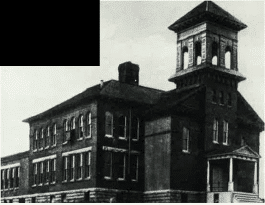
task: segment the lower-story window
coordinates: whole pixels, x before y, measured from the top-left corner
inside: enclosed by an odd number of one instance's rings
[[[69,170],[68,167],[68,157],[66,156],[67,157],[63,157],[63,164],[64,168],[63,175],[63,181],[67,181],[68,177]]]
[[[46,162],[45,160],[45,178],[44,182],[47,183],[49,183],[49,179],[50,175],[49,176],[50,170],[50,164],[48,159]]]
[[[121,180],[125,180],[125,173],[126,169],[125,171],[126,165],[126,155],[123,153],[117,153],[118,169],[118,179]]]
[[[103,160],[104,158],[104,171],[103,169],[104,174],[104,178],[107,179],[111,179],[112,177],[112,152],[105,151],[103,155],[104,155]]]
[[[33,184],[36,185],[37,183],[38,174],[38,170],[37,163],[36,163],[34,164],[33,165],[33,171],[34,169],[33,178]]]
[[[71,161],[70,174],[70,180],[74,180],[74,176],[75,166],[75,156],[74,155],[70,157]]]
[[[90,172],[91,158],[91,152],[86,152],[85,155],[85,164],[84,162],[85,166],[85,178],[89,178],[90,176]]]
[[[138,162],[139,164],[138,160],[138,156],[136,155],[131,155],[131,160],[130,158],[131,164],[130,162],[131,166],[131,180],[134,181],[138,181],[138,165],[139,167]]]
[[[56,179],[56,159],[52,159],[51,162],[51,182],[54,183],[55,183]]]

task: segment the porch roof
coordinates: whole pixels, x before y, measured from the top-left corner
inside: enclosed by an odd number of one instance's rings
[[[261,158],[261,157],[258,153],[253,150],[247,145],[241,147],[240,148],[226,147],[222,149],[214,150],[210,152],[206,155],[208,159],[209,158],[214,158],[218,157],[222,158],[235,157],[237,158],[238,157],[243,159],[246,158],[254,159]]]

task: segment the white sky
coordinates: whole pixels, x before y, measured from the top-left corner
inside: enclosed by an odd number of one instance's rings
[[[140,65],[140,84],[145,86],[168,90],[175,88],[173,83],[168,82],[168,78],[175,72],[176,62],[176,34],[166,28],[203,1],[154,1],[114,1],[101,1],[100,6],[100,67],[1,67],[1,157],[30,149],[29,148],[29,125],[22,122],[22,120],[46,110],[66,100],[103,80],[118,79],[118,64],[129,61]],[[260,117],[264,120],[264,1],[222,1],[216,3],[246,24],[247,28],[239,32],[238,54],[239,71],[248,79],[240,83],[239,90]],[[261,135],[261,154],[264,158],[264,132]],[[263,187],[259,194],[264,198]],[[260,166],[264,168],[264,160],[263,158]],[[264,177],[261,183],[264,188]],[[264,169],[260,171],[264,176]]]

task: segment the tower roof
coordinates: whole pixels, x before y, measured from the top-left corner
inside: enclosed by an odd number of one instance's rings
[[[205,21],[208,21],[220,24],[230,28],[234,30],[239,31],[247,27],[246,25],[223,9],[211,1],[204,1],[192,10],[183,16],[170,26],[168,28],[173,31],[178,32],[191,26]]]

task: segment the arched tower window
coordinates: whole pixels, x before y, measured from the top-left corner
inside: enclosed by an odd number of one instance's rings
[[[228,69],[232,68],[231,67],[231,49],[228,45],[228,47],[226,47],[225,52],[225,67]]]
[[[188,67],[188,59],[189,61],[188,56],[188,49],[189,48],[185,47],[183,49],[182,55],[183,53],[183,69],[187,69]]]
[[[215,42],[213,42],[212,45],[212,65],[217,65],[218,59],[218,44]]]
[[[196,65],[200,65],[201,63],[201,43],[200,42],[196,42],[195,47],[195,57]]]

